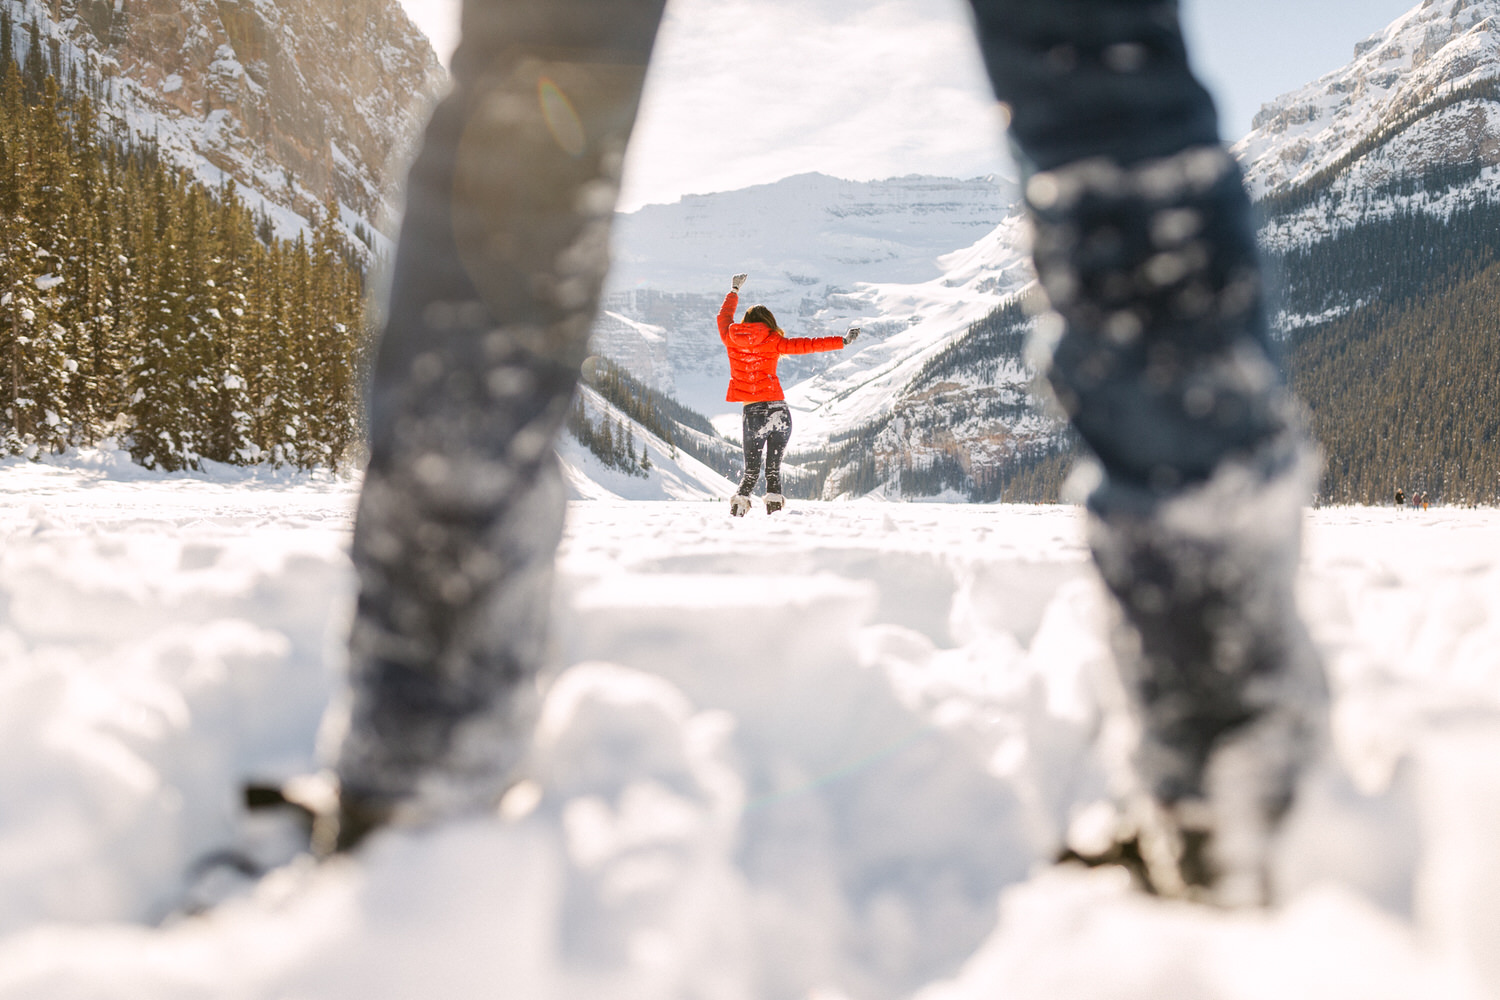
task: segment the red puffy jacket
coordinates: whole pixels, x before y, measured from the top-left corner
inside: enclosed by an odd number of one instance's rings
[[[731,291],[726,297],[717,318],[719,331],[728,353],[731,375],[726,401],[735,402],[777,401],[785,398],[776,373],[779,357],[783,354],[803,354],[841,349],[845,346],[842,337],[789,338],[761,323],[732,323],[738,300],[737,292]]]

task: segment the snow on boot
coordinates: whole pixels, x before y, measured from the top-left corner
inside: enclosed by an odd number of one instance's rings
[[[737,517],[742,517],[751,509],[751,499],[747,496],[737,494],[731,498],[731,515]]]
[[[785,500],[784,496],[778,493],[767,493],[764,497],[764,501],[768,515],[776,512],[782,510],[785,504]]]
[[[1118,503],[1119,491],[1094,497],[1089,539],[1101,572],[1121,611],[1114,639],[1124,705],[1139,727],[1127,811],[1140,840],[1139,852],[1155,891],[1234,907],[1270,902],[1269,854],[1276,831],[1290,808],[1298,778],[1322,744],[1327,712],[1327,685],[1310,639],[1295,610],[1293,581],[1298,555],[1302,503],[1312,463],[1296,453],[1280,463],[1227,462],[1209,481],[1149,507]]]

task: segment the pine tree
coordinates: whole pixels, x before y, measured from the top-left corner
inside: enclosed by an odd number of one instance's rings
[[[136,238],[142,241],[134,248],[139,270],[141,316],[138,352],[131,360],[126,382],[130,392],[131,452],[134,459],[149,468],[181,469],[197,459],[191,447],[188,412],[190,396],[187,380],[191,377],[184,348],[187,338],[186,293],[183,263],[178,252],[184,234],[171,178],[157,170],[151,195],[153,206]]]
[[[599,446],[596,452],[607,466],[614,467],[617,463],[617,457],[615,449],[615,437],[611,429],[609,419],[601,419],[599,428],[596,438]]]
[[[213,344],[213,364],[218,381],[210,427],[211,453],[222,462],[252,462],[257,452],[252,439],[251,399],[245,364],[251,329],[247,316],[247,272],[257,264],[258,249],[253,233],[253,218],[239,200],[232,180],[218,197],[213,208],[219,253],[213,260],[213,304],[210,312],[218,328]]]
[[[362,323],[359,309],[360,291],[349,262],[353,255],[339,225],[338,201],[329,199],[317,219],[310,251],[311,266],[308,322],[312,332],[313,363],[321,389],[313,417],[315,435],[321,443],[320,458],[325,464],[336,465],[346,457],[358,431],[358,384]]]
[[[4,110],[6,157],[13,165],[10,182],[0,189],[5,219],[0,228],[0,302],[5,331],[0,336],[0,348],[8,361],[4,450],[34,454],[36,449],[63,450],[68,442],[66,391],[69,373],[63,335],[66,331],[56,322],[61,300],[56,288],[63,281],[56,252],[62,209],[58,196],[67,171],[65,150],[50,148],[62,126],[56,117],[56,86],[47,86],[34,113],[23,104],[24,90],[10,65],[0,86],[0,104]]]

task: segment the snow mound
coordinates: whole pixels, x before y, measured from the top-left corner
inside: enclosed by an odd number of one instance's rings
[[[1269,913],[1229,914],[1139,896],[1114,873],[1059,870],[1047,865],[1069,822],[1107,793],[1096,679],[1106,663],[1100,599],[1075,508],[793,503],[784,513],[730,519],[718,502],[572,503],[559,565],[556,672],[547,691],[527,773],[494,814],[434,829],[380,832],[356,858],[286,865],[197,917],[182,908],[194,862],[247,832],[235,799],[242,780],[279,777],[316,766],[318,718],[336,680],[352,585],[346,556],[352,484],[221,485],[177,476],[114,482],[79,464],[35,479],[31,465],[0,468],[0,475],[0,775],[0,998],[571,997],[855,998],[1401,998],[1433,996],[1478,1000],[1500,987],[1492,944],[1500,930],[1500,871],[1492,847],[1500,831],[1500,539],[1494,511],[1321,510],[1311,517],[1302,598],[1335,682],[1334,747],[1308,786],[1280,853],[1287,905]]]

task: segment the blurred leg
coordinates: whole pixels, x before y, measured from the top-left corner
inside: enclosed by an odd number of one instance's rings
[[[1061,405],[1102,466],[1103,480],[1090,496],[1091,542],[1097,563],[1123,614],[1116,645],[1121,678],[1142,726],[1135,766],[1144,796],[1183,828],[1205,825],[1216,841],[1205,871],[1184,872],[1189,880],[1218,881],[1224,899],[1257,899],[1266,837],[1289,805],[1298,770],[1314,748],[1325,708],[1324,682],[1292,600],[1303,501],[1310,487],[1310,454],[1272,359],[1249,205],[1236,165],[1219,145],[1212,101],[1189,71],[1174,3],[1157,0],[971,0],[996,94],[1013,108],[1010,133],[1026,173],[1025,194],[1035,228],[1035,264],[1052,310],[1038,325],[1050,349],[1049,380]]]
[[[561,533],[564,494],[552,447],[571,399],[607,265],[607,242],[620,168],[664,0],[467,0],[451,92],[434,113],[411,171],[386,324],[376,361],[370,406],[371,458],[359,505],[353,548],[360,590],[352,637],[347,731],[337,756],[342,811],[339,846],[349,846],[374,824],[486,808],[504,791],[529,735],[529,701],[545,654],[553,556]]]

